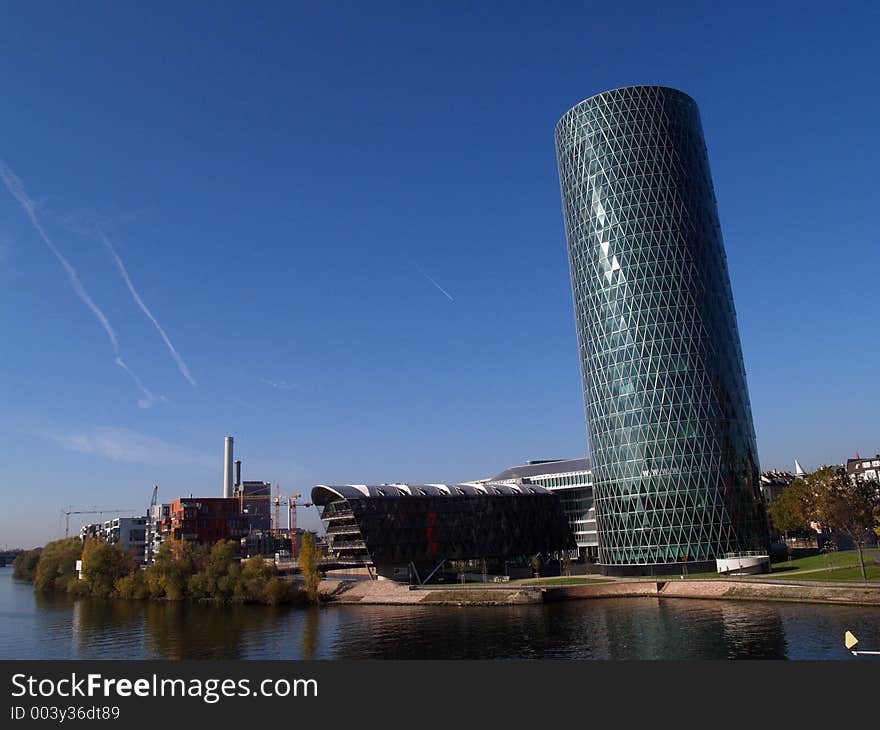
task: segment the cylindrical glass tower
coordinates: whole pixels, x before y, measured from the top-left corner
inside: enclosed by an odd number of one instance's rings
[[[711,561],[727,552],[769,549],[766,513],[761,493],[756,443],[730,283],[699,113],[694,100],[678,90],[655,86],[635,86],[608,91],[581,102],[561,117],[555,135],[594,480],[600,563],[611,573],[646,572],[660,565]]]

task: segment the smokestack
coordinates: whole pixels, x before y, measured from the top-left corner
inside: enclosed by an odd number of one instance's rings
[[[228,498],[233,496],[233,437],[228,435],[225,439],[225,451],[224,474],[224,489],[223,496]]]
[[[235,479],[234,486],[239,487],[241,484],[241,464],[242,464],[241,460],[237,460],[233,463],[235,463]]]

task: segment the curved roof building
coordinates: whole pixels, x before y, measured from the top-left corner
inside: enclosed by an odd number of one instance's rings
[[[314,486],[310,499],[321,511],[331,552],[337,559],[374,564],[381,575],[391,577],[405,573],[394,569],[412,565],[422,577],[447,560],[504,559],[574,549],[575,542],[557,495],[537,485],[505,485],[488,483],[480,485],[452,484],[409,485],[405,484]]]
[[[767,521],[760,489],[758,457],[729,277],[699,113],[695,101],[681,91],[659,86],[635,86],[608,91],[577,104],[559,120],[555,135],[593,474],[600,561],[611,572],[644,572],[659,565],[711,560],[730,551],[768,549]]]

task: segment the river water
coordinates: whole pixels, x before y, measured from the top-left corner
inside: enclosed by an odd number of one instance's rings
[[[854,659],[843,647],[843,634],[848,628],[860,638],[864,649],[880,649],[880,608],[782,603],[640,598],[588,600],[554,604],[498,607],[354,606],[333,605],[320,608],[204,605],[72,598],[65,595],[36,595],[30,585],[12,580],[10,567],[0,569],[0,659],[292,659],[391,658],[720,659],[733,658]]]

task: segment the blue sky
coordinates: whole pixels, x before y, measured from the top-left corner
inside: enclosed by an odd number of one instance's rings
[[[587,449],[553,134],[557,119],[580,99],[617,86],[652,82],[684,89],[701,108],[731,272],[762,467],[812,466],[880,450],[877,422],[877,184],[877,10],[867,3],[828,8],[807,3],[721,8],[701,3],[594,3],[294,4],[100,3],[5,3],[0,31],[0,151],[8,184],[0,188],[0,491],[0,544],[31,546],[58,535],[63,505],[144,508],[156,482],[162,498],[221,492],[223,436],[233,434],[246,479],[264,479],[305,495],[315,482],[452,481],[488,476],[525,459],[583,455]]]

